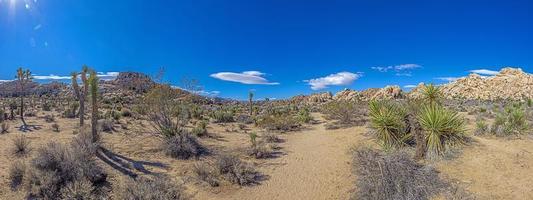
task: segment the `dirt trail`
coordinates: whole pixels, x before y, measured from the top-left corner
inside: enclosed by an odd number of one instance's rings
[[[234,199],[344,199],[348,199],[353,186],[354,178],[351,172],[351,156],[349,153],[350,149],[358,143],[365,140],[362,134],[364,128],[360,127],[326,131],[323,124],[314,125],[308,130],[290,134],[285,137],[286,142],[282,144],[283,150],[286,154],[267,163],[268,167],[262,171],[270,177],[257,186],[242,188],[234,193],[223,197],[217,197],[215,198]]]

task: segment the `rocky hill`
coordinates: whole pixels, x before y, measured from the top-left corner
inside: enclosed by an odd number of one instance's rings
[[[522,100],[530,98],[533,98],[533,75],[524,72],[519,68],[503,68],[499,73],[493,76],[486,77],[475,74],[470,74],[469,76],[461,78],[447,84],[445,84],[440,87],[444,97],[450,99],[489,100]],[[420,85],[411,91],[410,96],[416,98],[420,96],[420,91],[423,85],[424,84],[418,84]]]

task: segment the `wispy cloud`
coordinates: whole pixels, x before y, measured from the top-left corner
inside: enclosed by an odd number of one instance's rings
[[[310,85],[312,90],[318,90],[327,88],[329,86],[334,86],[349,85],[351,84],[362,76],[361,72],[356,73],[346,72],[340,72],[335,74],[331,74],[325,77],[322,77],[308,80],[304,80],[304,82],[306,82]]]
[[[51,74],[49,75],[34,75],[33,78],[39,80],[66,80],[71,79],[71,76],[62,76]]]
[[[214,97],[218,96],[221,92],[219,91],[209,91],[203,90],[193,91],[183,88],[179,86],[172,85],[171,87],[175,89],[178,89],[186,91],[199,95],[203,96]]]
[[[486,75],[491,76],[498,74],[499,72],[497,71],[485,69],[476,69],[474,70],[470,70],[469,72],[478,74],[482,75]]]
[[[0,80],[0,83],[9,82],[13,81],[15,80]]]
[[[266,74],[258,71],[245,71],[240,73],[230,72],[222,72],[211,74],[210,77],[226,81],[242,83],[243,84],[249,84],[268,85],[279,85],[279,83],[277,82],[271,82],[264,78],[265,75]]]
[[[416,85],[406,85],[402,87],[406,88],[415,88],[418,86]]]
[[[49,74],[51,75],[33,75],[33,78],[37,80],[67,80],[71,79],[71,76],[59,75]],[[97,77],[104,80],[110,80],[114,79],[118,76],[119,72],[97,72]]]
[[[397,72],[396,75],[400,76],[404,75],[403,76],[407,75],[409,76],[412,74],[409,72],[405,72],[403,71],[407,71],[415,69],[420,68],[423,66],[416,64],[401,64],[399,65],[394,65],[382,67],[382,66],[375,67],[371,67],[371,69],[376,70],[380,72],[386,72],[393,71]]]
[[[462,77],[438,77],[434,79],[445,81],[450,82],[451,82],[461,78],[464,78]]]
[[[101,78],[99,79],[108,80],[112,80],[116,78],[119,74],[119,72],[97,72],[97,77]]]

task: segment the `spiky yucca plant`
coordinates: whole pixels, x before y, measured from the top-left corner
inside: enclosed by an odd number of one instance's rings
[[[411,139],[411,134],[407,132],[406,128],[407,124],[405,122],[406,112],[404,108],[394,103],[386,101],[378,101],[372,100],[369,105],[369,109],[370,121],[372,129],[374,129],[378,139],[383,147],[386,149],[403,146],[407,140]]]
[[[439,88],[435,86],[432,84],[427,84],[429,85],[424,85],[422,92],[424,100],[430,104],[439,103],[439,99],[441,98],[442,94]]]
[[[438,155],[443,155],[446,149],[446,146],[450,145],[462,144],[466,138],[465,135],[465,128],[464,119],[455,111],[445,109],[443,106],[436,104],[426,104],[422,109],[418,117],[420,123],[424,131],[427,144],[428,152]]]

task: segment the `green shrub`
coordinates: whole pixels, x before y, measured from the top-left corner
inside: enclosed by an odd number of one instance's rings
[[[232,183],[240,185],[247,185],[256,184],[259,174],[252,166],[242,161],[238,157],[231,155],[222,155],[217,158],[215,165],[217,170],[217,173],[222,175],[227,180]]]
[[[524,134],[529,128],[526,117],[525,110],[522,106],[515,105],[513,106],[508,106],[502,111],[498,112],[490,130],[491,133],[497,136],[504,136]]]
[[[201,122],[200,120],[192,130],[192,134],[198,137],[208,136],[207,127],[207,122],[203,120]]]
[[[476,122],[476,128],[474,134],[477,135],[482,135],[486,134],[489,130],[488,124],[482,119],[478,119]]]
[[[222,109],[218,110],[217,110],[211,113],[211,118],[213,118],[215,123],[227,123],[234,122],[234,112],[228,110]]]
[[[63,117],[68,118],[75,118],[77,116],[76,114],[79,108],[79,103],[77,102],[72,102],[67,109],[65,109],[63,113]]]
[[[51,103],[47,102],[46,102],[44,103],[43,103],[42,107],[43,111],[51,111]]]
[[[377,137],[381,145],[386,149],[395,148],[400,147],[406,144],[406,142],[412,139],[411,134],[406,130],[407,126],[405,120],[406,116],[406,112],[404,108],[400,105],[392,102],[386,101],[371,101],[369,104],[370,126],[373,130]]]
[[[286,114],[273,114],[269,115],[266,115],[262,116],[258,119],[257,124],[258,126],[267,130],[268,131],[294,131],[299,129],[301,125],[300,124],[298,120],[294,117],[290,115]]]
[[[298,113],[297,116],[298,121],[302,123],[308,123],[312,121],[313,119],[313,118],[310,113],[308,109],[306,108],[301,109]]]
[[[358,120],[362,117],[364,117],[363,111],[361,108],[357,107],[355,103],[347,101],[331,101],[323,106],[322,111],[325,115],[325,118],[331,120],[337,120],[339,123],[344,124],[351,124]]]
[[[447,146],[452,146],[457,144],[461,144],[466,140],[465,133],[465,121],[457,112],[445,109],[445,108],[437,104],[424,105],[418,117],[420,124],[422,127],[426,137],[428,152],[437,155],[442,155],[445,153]]]
[[[132,112],[128,109],[124,108],[126,109],[122,109],[121,112],[121,116],[124,117],[132,117]]]
[[[58,124],[56,123],[55,123],[51,125],[52,130],[55,132],[60,132],[60,128]]]

